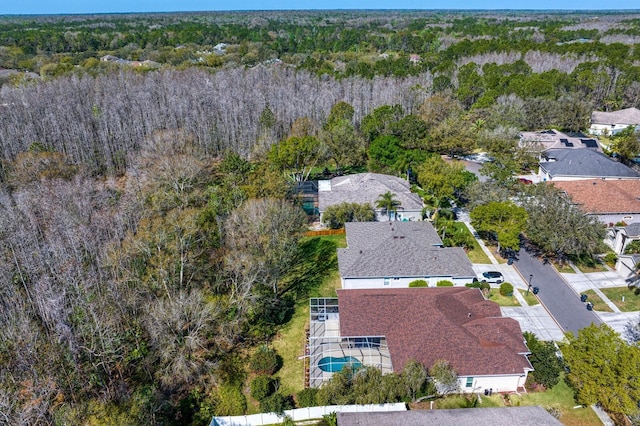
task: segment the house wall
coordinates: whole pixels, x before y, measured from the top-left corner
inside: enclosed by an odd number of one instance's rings
[[[625,255],[621,255],[623,256],[619,256],[615,266],[616,270],[623,276],[628,278],[635,275],[636,267],[635,263],[631,256]]]
[[[609,135],[609,136],[618,134],[631,125],[623,124],[608,125],[602,124],[592,124],[589,130],[591,134],[597,135],[599,136],[603,134]]]
[[[416,280],[423,280],[427,281],[429,287],[435,287],[438,281],[445,280],[453,282],[455,286],[463,286],[468,283],[472,282],[474,277],[462,277],[454,278],[450,276],[439,276],[435,277],[389,277],[386,281],[384,277],[370,278],[342,278],[342,289],[364,289],[387,288],[405,288],[409,287],[409,283]]]
[[[412,221],[422,221],[422,211],[420,210],[415,211],[411,210],[403,211],[405,210],[398,210],[396,220],[401,221],[405,219]],[[385,222],[389,220],[388,216],[385,214],[383,214],[381,210],[377,209],[376,212],[376,220],[381,222]],[[394,217],[392,214],[392,221]]]
[[[479,393],[484,392],[485,389],[491,389],[495,392],[516,392],[519,388],[523,388],[525,384],[527,376],[527,372],[523,372],[522,374],[514,375],[479,376],[459,376],[458,380],[459,388],[462,393]],[[468,379],[472,380],[471,386],[467,386]]]
[[[640,213],[621,213],[619,214],[607,214],[597,215],[598,220],[606,225],[619,223],[620,222],[624,222],[627,224],[635,223],[636,222],[640,222]]]

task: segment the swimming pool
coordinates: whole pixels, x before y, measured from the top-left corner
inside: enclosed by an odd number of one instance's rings
[[[348,364],[355,368],[362,366],[362,364],[358,359],[351,356],[345,357],[324,357],[318,362],[318,366],[322,371],[327,372],[336,372],[341,371],[344,366]]]

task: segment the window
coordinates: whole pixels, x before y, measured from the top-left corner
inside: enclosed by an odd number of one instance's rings
[[[388,278],[384,278],[384,286],[388,286],[390,283],[390,279]]]
[[[474,378],[472,377],[468,377],[466,381],[466,387],[469,388],[473,386],[473,382]]]

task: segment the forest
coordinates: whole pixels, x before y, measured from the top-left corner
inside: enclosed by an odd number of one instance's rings
[[[426,201],[437,212],[454,198],[472,205],[508,200],[519,188],[512,175],[533,165],[531,153],[518,147],[518,132],[552,127],[567,131],[585,130],[592,111],[640,107],[640,14],[387,11],[320,11],[312,12],[249,12],[71,16],[0,16],[0,424],[208,424],[213,415],[240,414],[253,410],[247,403],[251,360],[277,333],[325,276],[335,269],[335,242],[303,236],[310,223],[295,194],[297,183],[327,170],[331,175],[366,170],[399,175],[415,169]],[[471,176],[441,160],[480,151],[487,151],[496,159],[484,171],[492,182],[480,188]],[[593,254],[602,230],[588,225],[583,240],[571,242],[561,255]],[[269,409],[301,404],[305,394],[271,399]],[[568,210],[549,204],[562,215]]]

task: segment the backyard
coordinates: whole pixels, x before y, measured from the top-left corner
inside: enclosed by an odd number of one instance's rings
[[[340,288],[340,280],[336,262],[334,267],[324,277],[320,285],[309,290],[308,296],[297,301],[294,314],[289,322],[282,328],[273,341],[273,347],[282,358],[282,367],[275,376],[279,378],[282,391],[286,394],[295,394],[304,389],[304,358],[306,339],[306,332],[309,320],[309,297],[336,297],[336,289]],[[312,238],[333,246],[334,260],[337,247],[346,247],[346,239],[345,234]]]
[[[551,389],[541,392],[533,392],[517,394],[513,393],[507,395],[497,394],[477,397],[468,395],[452,395],[434,401],[434,408],[443,409],[481,407],[526,406],[540,406],[552,413],[560,416],[559,420],[566,426],[578,426],[601,425],[602,423],[592,409],[588,407],[577,406],[573,396],[573,391],[566,383],[562,377],[558,384]],[[429,409],[430,402],[413,405],[413,409]]]

